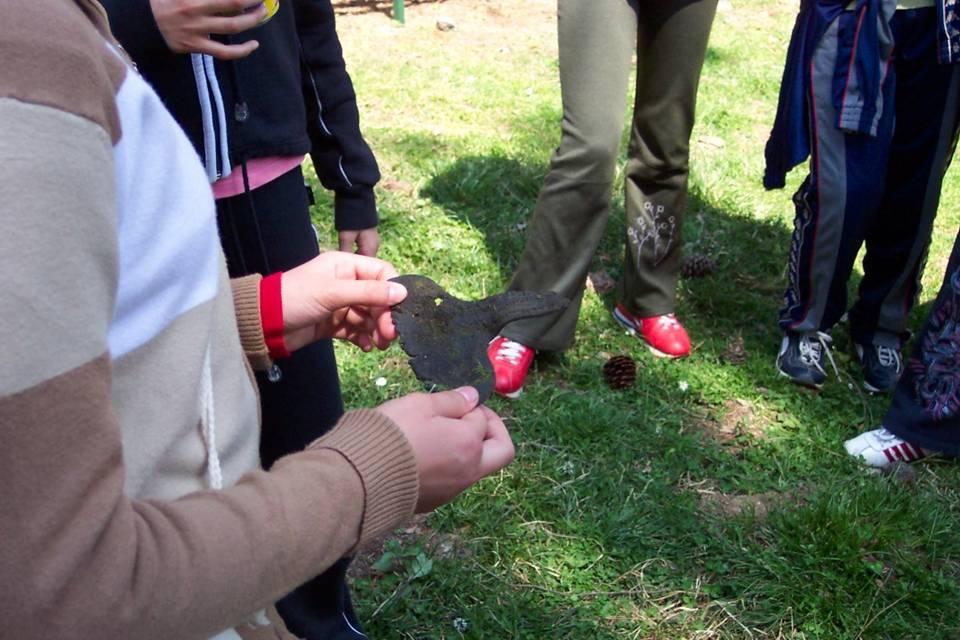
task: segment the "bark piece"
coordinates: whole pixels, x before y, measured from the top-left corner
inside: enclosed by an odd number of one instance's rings
[[[494,388],[493,369],[487,355],[487,346],[506,324],[518,319],[541,315],[566,308],[568,300],[553,292],[509,291],[477,301],[466,301],[453,297],[431,279],[420,275],[405,275],[392,279],[406,287],[408,295],[405,300],[392,308],[392,314],[399,336],[400,345],[410,358],[410,365],[419,380],[447,388],[469,385],[478,389],[481,404],[488,399]]]

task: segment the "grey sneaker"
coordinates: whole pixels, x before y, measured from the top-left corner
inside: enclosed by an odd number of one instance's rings
[[[834,363],[830,351],[831,337],[823,332],[810,331],[812,332],[789,332],[784,335],[776,363],[780,374],[791,379],[794,383],[817,389],[821,387],[827,376],[824,366],[824,356]]]
[[[898,348],[873,344],[867,345],[855,344],[857,355],[861,363],[864,378],[863,383],[864,388],[873,393],[888,393],[894,391],[902,371],[902,358]]]

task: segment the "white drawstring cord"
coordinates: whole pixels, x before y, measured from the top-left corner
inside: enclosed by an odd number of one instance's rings
[[[210,488],[218,490],[223,488],[223,478],[220,460],[216,445],[216,432],[214,398],[212,376],[211,351],[210,345],[208,344],[205,354],[201,378],[201,423],[207,456],[207,483]]]
[[[232,164],[230,158],[226,114],[223,99],[212,56],[208,55],[203,55],[204,68],[217,111],[219,130],[221,165],[220,177],[228,177],[232,172]]]
[[[202,54],[191,54],[191,61],[200,105],[204,148],[204,163],[209,183],[215,182],[217,178],[215,136],[213,125],[212,111],[204,63]]]
[[[201,426],[207,454],[207,484],[211,489],[218,490],[223,489],[223,477],[220,459],[216,443],[216,420],[214,404],[214,397],[211,352],[211,347],[208,343],[204,358],[200,384],[201,388]],[[248,623],[258,627],[271,626],[265,610],[259,610],[250,617]],[[225,640],[237,637],[235,631],[229,628],[211,640]]]

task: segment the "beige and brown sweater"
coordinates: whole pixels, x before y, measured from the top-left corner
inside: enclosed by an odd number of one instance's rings
[[[252,359],[265,360],[255,278],[228,282],[218,242],[211,191],[196,153],[152,91],[124,61],[109,36],[103,11],[91,0],[4,0],[0,28],[0,237],[0,355],[0,637],[4,640],[270,638],[289,637],[281,629],[248,624],[257,612],[367,539],[397,524],[412,512],[418,490],[413,450],[396,426],[376,411],[350,412],[332,433],[301,453],[280,460],[269,473],[257,470],[258,414],[256,394],[241,342]]]

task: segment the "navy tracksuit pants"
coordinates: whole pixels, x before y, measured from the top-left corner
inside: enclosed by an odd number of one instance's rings
[[[883,421],[885,427],[910,443],[954,456],[960,456],[960,234],[958,234],[944,277],[942,286],[922,330],[915,341],[913,351],[895,391],[891,405]]]
[[[318,255],[319,248],[309,215],[310,202],[300,167],[251,192],[217,201],[218,225],[231,277],[288,270]],[[268,381],[266,373],[256,372],[262,410],[261,461],[265,469],[284,455],[299,451],[332,428],[344,412],[333,346],[330,339],[317,342],[277,362],[282,377],[276,382]],[[277,608],[291,632],[308,640],[352,640],[365,637],[352,607],[346,580],[349,559],[342,559],[326,571],[279,601]]]
[[[842,30],[854,28],[852,12],[844,12],[819,43],[811,66],[810,95],[813,141],[809,175],[795,195],[796,216],[788,266],[788,284],[779,324],[784,331],[829,331],[847,310],[848,281],[861,246],[865,244],[864,273],[856,303],[849,310],[851,336],[857,343],[899,347],[907,335],[906,320],[917,295],[939,199],[942,179],[952,157],[960,108],[960,65],[942,65],[937,62],[935,8],[896,11],[891,23],[894,42],[893,58],[883,79],[883,109],[875,137],[845,132],[836,127],[837,114],[832,97],[844,88],[836,84],[834,70],[849,52],[842,50]]]

